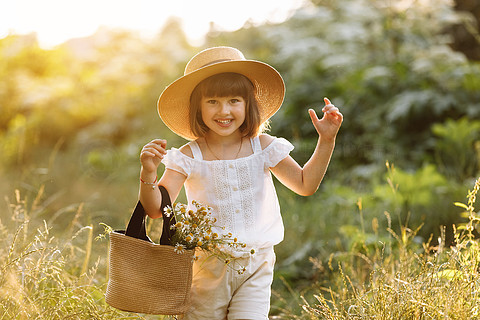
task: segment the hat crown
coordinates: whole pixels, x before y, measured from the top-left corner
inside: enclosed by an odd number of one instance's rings
[[[213,64],[229,61],[233,61],[246,60],[242,52],[235,48],[229,47],[212,47],[204,50],[195,55],[187,64],[185,69],[184,76],[199,69]]]

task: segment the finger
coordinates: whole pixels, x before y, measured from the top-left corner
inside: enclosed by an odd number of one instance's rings
[[[326,116],[327,117],[330,119],[334,120],[334,121],[339,123],[340,124],[342,123],[343,119],[343,115],[338,111],[337,111],[333,113],[327,113]]]
[[[158,157],[162,159],[163,159],[164,156],[166,152],[164,151],[157,150],[156,148],[144,148],[141,154],[148,154],[154,157]]]
[[[141,156],[141,158],[145,157],[149,157],[154,158],[156,155],[153,153],[149,151],[143,151],[140,156]]]
[[[325,105],[322,109],[322,110],[324,113],[326,109],[327,110],[330,108],[335,107],[328,98],[324,98]]]
[[[158,143],[155,143],[151,142],[146,145],[145,145],[143,149],[148,149],[148,148],[157,150],[162,153],[166,153],[165,147]]]
[[[342,113],[338,111],[336,114],[336,116],[342,123],[343,119],[343,114]]]
[[[327,104],[329,105],[325,105],[322,109],[322,111],[326,111],[333,108],[336,108],[336,106],[332,104]]]
[[[332,105],[331,106],[325,107],[322,111],[325,113],[330,114],[334,114],[339,112],[339,109],[336,107]]]
[[[164,148],[166,147],[167,141],[163,139],[155,139],[151,141],[150,144],[153,144],[158,145]]]
[[[309,109],[308,111],[311,118],[313,122],[315,122],[319,121],[319,119],[316,113],[313,109]]]

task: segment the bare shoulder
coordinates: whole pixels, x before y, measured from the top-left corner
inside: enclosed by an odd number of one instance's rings
[[[263,150],[270,145],[275,138],[273,136],[263,133],[265,134],[260,134],[259,137],[260,142],[262,150]]]
[[[189,145],[187,144],[186,144],[179,149],[181,153],[182,152],[185,155],[191,158],[193,158],[193,154],[191,149]]]

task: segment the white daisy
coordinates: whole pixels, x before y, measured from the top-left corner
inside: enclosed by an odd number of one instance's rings
[[[175,253],[179,254],[183,254],[185,251],[185,247],[181,244],[176,244],[174,250]]]
[[[164,208],[164,212],[166,217],[170,217],[172,213],[172,211],[171,207],[168,206]]]

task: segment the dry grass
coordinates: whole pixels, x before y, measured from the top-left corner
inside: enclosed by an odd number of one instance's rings
[[[78,220],[82,210],[82,205],[79,206],[71,224],[64,233],[61,239],[54,236],[46,222],[35,225],[37,218],[44,208],[39,204],[42,190],[32,204],[22,197],[17,190],[14,201],[9,201],[11,221],[0,222],[0,319],[138,319],[162,319],[162,317],[153,317],[121,312],[108,306],[103,299],[106,286],[105,264],[100,264],[101,253],[97,255],[96,260],[90,261],[95,254],[91,251],[95,242],[92,225],[78,227]]]
[[[415,242],[416,231],[403,226],[397,233],[389,228],[390,240],[382,243],[373,250],[365,250],[357,247],[346,253],[333,255],[327,268],[332,274],[330,282],[322,287],[317,283],[312,283],[312,287],[316,287],[316,294],[312,295],[290,285],[285,280],[286,294],[274,298],[300,306],[296,309],[277,309],[273,319],[434,319],[480,319],[480,278],[479,274],[480,252],[480,242],[476,237],[480,218],[475,211],[474,206],[480,186],[479,178],[464,204],[456,203],[459,207],[463,208],[467,223],[455,229],[455,246],[446,248],[444,238],[438,239],[438,245],[431,245],[432,241],[421,246]],[[63,233],[54,235],[51,228],[39,218],[46,209],[41,205],[42,189],[37,198],[29,202],[17,191],[14,199],[8,199],[10,221],[0,221],[0,319],[164,319],[164,317],[134,314],[119,311],[108,306],[103,299],[106,285],[106,240],[102,241],[103,247],[99,251],[93,225],[80,225],[83,205],[76,206],[71,222]],[[321,268],[320,262],[310,259]]]
[[[480,319],[480,275],[479,271],[480,255],[480,241],[474,237],[479,218],[474,209],[475,198],[480,186],[480,179],[477,179],[473,190],[469,192],[467,204],[455,203],[465,209],[465,215],[469,218],[468,223],[455,229],[455,245],[445,249],[443,238],[439,238],[439,245],[433,247],[428,244],[423,244],[423,250],[417,251],[410,245],[414,238],[415,232],[403,227],[399,235],[392,232],[396,249],[392,249],[389,244],[384,244],[383,250],[361,259],[370,271],[367,281],[361,282],[364,271],[355,264],[347,260],[338,264],[338,276],[342,283],[335,289],[327,288],[315,295],[316,302],[312,303],[305,302],[303,306],[303,319],[466,319]]]

